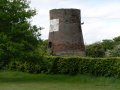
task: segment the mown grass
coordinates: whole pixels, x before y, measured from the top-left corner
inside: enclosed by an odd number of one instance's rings
[[[3,72],[0,72],[0,90],[120,90],[120,79],[114,78],[97,77],[90,76],[84,75],[68,76],[70,75],[53,75],[37,74],[31,74],[20,72],[16,72],[7,71]]]

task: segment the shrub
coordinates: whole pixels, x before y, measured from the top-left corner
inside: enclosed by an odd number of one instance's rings
[[[116,77],[120,76],[120,58],[88,58],[72,57],[46,57],[46,61],[48,68],[47,66],[48,73],[57,74],[68,74],[72,75],[77,74],[90,74],[96,76],[118,76]]]
[[[106,77],[111,76],[116,77],[120,77],[120,58],[89,58],[73,57],[52,57],[54,56],[47,57],[43,57],[45,58],[35,55],[37,56],[33,55],[33,56],[27,57],[25,61],[23,60],[20,61],[18,58],[18,60],[16,59],[10,60],[12,61],[8,64],[8,68],[11,70],[16,70],[25,72],[34,73],[40,73],[57,74],[66,74],[70,75],[83,74],[88,74],[96,76],[104,76]]]
[[[118,45],[115,47],[114,48],[111,53],[112,56],[115,57],[120,57],[120,45]]]
[[[103,45],[99,42],[89,45],[86,45],[86,55],[89,57],[104,57],[105,55],[105,51]]]
[[[36,56],[38,55],[32,55],[34,56],[30,56],[25,59],[27,60],[21,60],[17,59],[19,60],[15,59],[12,59],[8,65],[9,66],[7,66],[9,70],[21,71],[25,72],[34,73],[42,73],[48,71],[46,69],[46,65],[43,60],[44,57]]]
[[[78,60],[75,58],[69,57],[71,58],[63,57],[46,57],[46,61],[48,68],[47,66],[48,73],[57,74],[71,74],[69,75],[73,74],[77,74],[78,72],[78,66],[79,60]]]

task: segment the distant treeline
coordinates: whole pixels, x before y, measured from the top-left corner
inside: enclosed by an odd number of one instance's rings
[[[102,40],[102,42],[98,42],[88,45],[86,45],[86,56],[93,57],[120,57],[120,36],[116,37],[115,38],[111,40],[107,40],[106,38],[106,40]]]

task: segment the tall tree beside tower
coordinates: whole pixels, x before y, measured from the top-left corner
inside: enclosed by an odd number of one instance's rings
[[[0,61],[1,63],[7,61],[9,61],[11,59],[18,59],[22,58],[23,59],[30,55],[36,48],[39,42],[38,37],[40,36],[37,33],[39,29],[37,26],[32,26],[28,19],[31,19],[35,14],[36,16],[36,11],[31,9],[27,0],[0,0]]]

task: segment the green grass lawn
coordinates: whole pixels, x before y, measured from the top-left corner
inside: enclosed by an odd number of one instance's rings
[[[19,72],[10,72],[6,71],[8,72],[0,72],[0,90],[120,90],[120,79],[110,78],[101,77],[97,77],[81,75],[74,76],[62,75],[52,75],[36,74],[31,74]]]

